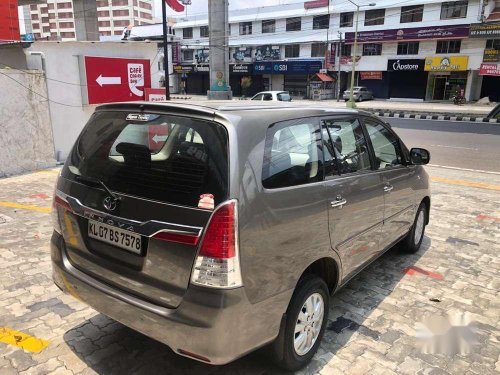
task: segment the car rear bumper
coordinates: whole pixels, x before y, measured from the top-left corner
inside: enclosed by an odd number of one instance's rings
[[[285,312],[293,290],[255,304],[249,302],[243,288],[223,290],[193,286],[189,287],[180,305],[175,309],[168,309],[139,299],[92,278],[72,265],[66,255],[66,249],[60,236],[55,232],[51,241],[51,253],[53,268],[53,280],[60,289],[92,307],[101,313],[127,326],[167,345],[178,354],[211,364],[218,365],[230,362],[272,341],[278,335],[281,318]]]

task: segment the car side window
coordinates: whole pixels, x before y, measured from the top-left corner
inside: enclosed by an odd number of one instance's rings
[[[271,101],[272,99],[272,94],[264,94],[263,99],[265,101]]]
[[[318,120],[315,118],[307,118],[277,123],[269,127],[266,136],[263,165],[262,178],[262,183],[265,188],[275,188],[286,187],[321,181],[323,177],[323,170],[322,165],[323,155],[321,147],[321,137]]]
[[[336,157],[338,170],[332,169],[329,170],[330,174],[335,173],[345,174],[357,172],[371,169],[369,153],[367,143],[360,123],[358,119],[354,118],[332,119],[328,119],[322,120],[322,126],[326,128],[330,137],[330,141]]]
[[[256,96],[251,99],[253,100],[258,100],[258,101],[262,100],[263,95],[261,94],[260,94],[256,95]]]
[[[374,151],[375,159],[375,168],[377,170],[395,166],[402,165],[402,154],[400,146],[399,139],[383,125],[380,122],[368,119],[364,119],[364,123],[367,131]]]

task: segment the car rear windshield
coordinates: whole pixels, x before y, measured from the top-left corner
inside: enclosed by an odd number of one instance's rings
[[[222,126],[212,122],[187,117],[114,111],[95,112],[91,118],[76,143],[63,171],[63,176],[73,178],[77,175],[101,180],[109,189],[122,193],[175,204],[197,207],[201,194],[213,194],[216,205],[227,199],[228,183],[228,173],[227,132]]]

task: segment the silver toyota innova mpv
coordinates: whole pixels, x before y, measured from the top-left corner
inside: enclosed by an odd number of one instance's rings
[[[212,102],[198,105],[141,103],[100,105],[79,136],[57,181],[53,209],[54,233],[50,242],[54,281],[58,287],[106,315],[169,346],[175,353],[210,364],[225,364],[262,346],[283,367],[294,371],[305,365],[317,350],[325,329],[329,307],[335,304],[334,293],[377,257],[396,244],[409,253],[418,251],[429,219],[430,199],[428,176],[422,166],[430,160],[428,151],[418,148],[408,150],[388,124],[363,111],[283,104]]]

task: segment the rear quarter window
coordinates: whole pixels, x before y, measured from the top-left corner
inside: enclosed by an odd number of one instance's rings
[[[227,199],[228,185],[228,146],[227,133],[224,127],[215,123],[194,118],[154,114],[147,114],[148,121],[130,119],[129,113],[102,111],[93,115],[79,137],[63,170],[63,176],[71,179],[78,175],[99,179],[112,190],[117,192],[175,204],[196,207],[201,194],[212,194],[217,204]]]

